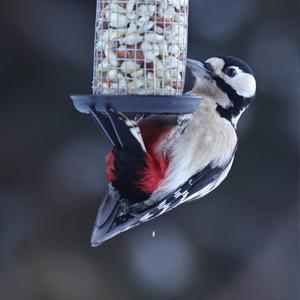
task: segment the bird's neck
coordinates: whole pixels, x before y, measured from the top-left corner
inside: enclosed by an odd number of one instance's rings
[[[222,106],[218,105],[217,104],[216,110],[221,117],[224,118],[230,122],[233,126],[235,129],[237,126],[237,124],[241,116],[246,109],[248,107],[241,107],[237,108],[233,106],[234,107],[223,108]]]
[[[224,107],[224,106],[217,104],[217,108],[216,109],[219,114],[221,117],[226,119],[236,128],[237,123],[240,117],[250,104],[251,98],[246,98],[237,94],[235,90],[230,86],[222,79],[218,77],[215,78],[216,83],[220,90],[222,90],[227,96],[230,102],[230,105]]]

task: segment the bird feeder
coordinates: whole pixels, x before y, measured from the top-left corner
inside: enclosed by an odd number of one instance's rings
[[[103,130],[103,126],[106,105],[108,104],[123,112],[142,114],[185,114],[194,112],[199,104],[200,97],[183,95],[186,69],[188,26],[188,0],[97,0],[95,34],[92,95],[76,95],[71,98],[76,109],[80,112],[90,114],[97,123]]]
[[[200,96],[183,95],[186,71],[188,26],[188,0],[97,0],[94,52],[93,85],[93,95],[77,95],[71,96],[74,106],[79,112],[89,114],[114,147],[122,147],[114,122],[111,121],[108,107],[113,107],[121,112],[134,114],[136,119],[151,114],[168,114],[177,115],[194,113],[199,106]],[[141,218],[148,218],[153,215],[158,215],[155,207],[150,207],[139,216],[134,216],[129,220],[121,219],[110,225],[107,232],[106,223],[99,225],[105,227],[104,234],[98,238],[97,245],[119,233],[141,224]],[[116,198],[108,202],[104,201],[100,207],[99,214],[107,214],[115,204]],[[180,197],[178,203],[173,205],[179,205]]]

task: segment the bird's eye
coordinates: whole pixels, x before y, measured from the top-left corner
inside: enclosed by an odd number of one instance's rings
[[[224,73],[228,76],[231,77],[235,77],[237,73],[237,71],[233,68],[227,68]]]

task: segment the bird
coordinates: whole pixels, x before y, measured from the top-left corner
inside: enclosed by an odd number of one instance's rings
[[[203,97],[194,113],[182,115],[149,115],[137,121],[131,119],[110,105],[106,105],[108,119],[100,124],[113,146],[106,158],[106,175],[109,183],[107,194],[99,209],[91,238],[91,246],[96,247],[115,236],[123,232],[155,218],[183,204],[203,197],[219,186],[227,176],[232,166],[237,149],[238,140],[237,133],[237,124],[241,116],[254,100],[256,95],[256,82],[253,70],[246,62],[236,57],[223,55],[210,58],[203,62],[192,59],[187,59],[187,66],[191,71],[195,81],[193,88],[185,94]]]

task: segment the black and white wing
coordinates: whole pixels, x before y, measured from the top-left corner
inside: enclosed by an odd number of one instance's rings
[[[151,220],[169,211],[187,201],[196,199],[204,196],[215,188],[224,180],[228,173],[232,164],[233,158],[225,167],[216,167],[208,166],[194,175],[184,184],[173,193],[166,197],[152,204],[144,204],[140,203],[139,206],[126,206],[126,203],[119,201],[115,191],[112,189],[100,208],[92,236],[91,242],[92,246],[97,247],[105,241],[110,239],[118,234],[138,226],[143,223]]]

